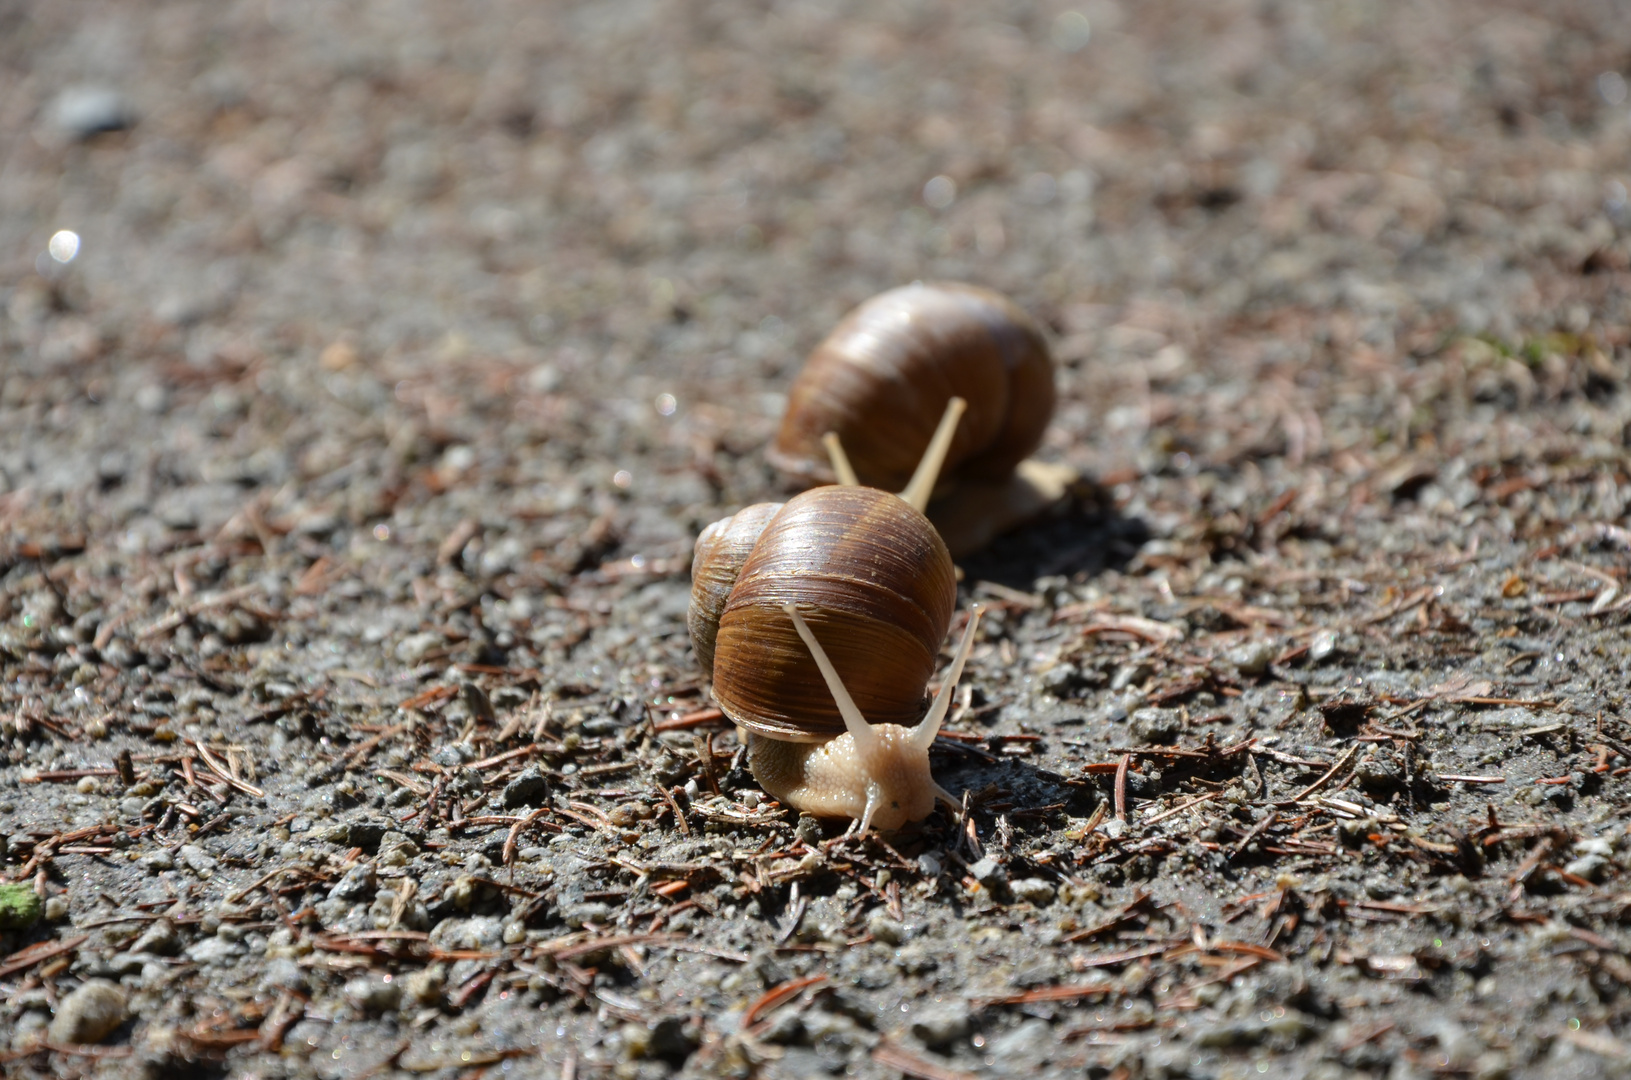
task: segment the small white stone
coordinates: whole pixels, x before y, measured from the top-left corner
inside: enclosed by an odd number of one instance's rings
[[[402,984],[389,976],[367,975],[355,978],[345,984],[344,992],[347,999],[357,1010],[370,1014],[377,1014],[397,1008],[402,996]]]
[[[1012,882],[1010,888],[1017,899],[1040,906],[1045,906],[1053,901],[1056,890],[1053,884],[1041,878],[1029,877]]]
[[[48,1037],[54,1043],[75,1045],[99,1043],[121,1025],[126,1017],[127,999],[124,990],[114,983],[93,978],[62,1000],[48,1029]]]

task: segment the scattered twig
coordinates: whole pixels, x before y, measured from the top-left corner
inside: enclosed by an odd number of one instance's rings
[[[975,1074],[952,1068],[932,1062],[920,1057],[888,1039],[884,1039],[872,1050],[871,1059],[884,1067],[898,1070],[907,1076],[916,1077],[922,1080],[979,1080]]]
[[[1252,842],[1264,834],[1279,821],[1279,811],[1270,811],[1263,820],[1251,828],[1247,833],[1236,845],[1230,853],[1230,859],[1238,858]]]
[[[134,636],[140,641],[161,635],[175,629],[188,619],[203,612],[214,608],[232,605],[261,591],[264,587],[258,582],[231,589],[224,592],[203,597],[174,610]]]
[[[523,831],[534,822],[551,811],[551,807],[546,805],[533,810],[530,814],[515,823],[510,830],[502,850],[502,864],[508,866],[512,863],[515,853],[518,840]]]
[[[754,1002],[743,1015],[741,1026],[745,1028],[750,1027],[757,1021],[761,1014],[771,1011],[790,1000],[805,989],[825,982],[828,978],[823,973],[810,976],[792,979],[773,987]]]
[[[77,948],[89,939],[89,935],[81,935],[73,938],[57,942],[41,942],[18,951],[0,961],[0,979]]]
[[[1126,805],[1126,792],[1127,776],[1131,758],[1131,754],[1123,754],[1116,767],[1114,788],[1115,814],[1117,820],[1125,824],[1127,820]]]
[[[1357,749],[1353,747],[1348,747],[1322,776],[1300,792],[1291,798],[1280,800],[1276,805],[1283,806],[1295,805],[1308,797],[1321,788],[1337,775],[1357,754]]]

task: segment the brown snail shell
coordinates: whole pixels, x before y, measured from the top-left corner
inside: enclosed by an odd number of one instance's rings
[[[784,612],[784,605],[797,604],[826,647],[845,685],[870,724],[910,725],[918,719],[955,604],[955,571],[946,545],[925,517],[894,494],[862,487],[821,487],[800,494],[783,505],[758,504],[709,529],[697,546],[690,627],[694,646],[713,679],[715,698],[726,715],[751,733],[786,742],[819,743],[845,732],[844,720],[811,654]],[[745,537],[764,523],[738,568],[728,564],[743,551]],[[727,580],[731,581],[722,607],[716,598]]]
[[[900,490],[909,479],[951,398],[960,396],[970,403],[948,454],[941,477],[948,481],[1001,482],[1038,447],[1054,410],[1055,394],[1051,356],[1040,326],[1013,302],[990,290],[960,283],[918,283],[883,292],[855,308],[813,352],[790,389],[787,410],[768,457],[777,468],[810,483],[834,481],[822,437],[835,431],[862,484]]]
[[[695,653],[706,672],[713,670],[715,641],[721,616],[743,566],[765,527],[784,504],[760,502],[705,527],[696,542],[691,572],[693,584],[687,622]]]

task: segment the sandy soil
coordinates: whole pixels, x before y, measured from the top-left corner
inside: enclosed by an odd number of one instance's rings
[[[1622,1077],[1631,1058],[1631,731],[1625,711],[1631,480],[1631,18],[1615,3],[875,3],[159,2],[0,2],[0,875],[12,888],[0,943],[0,1059],[14,1076],[729,1076]],[[972,812],[860,844],[802,826],[741,773],[685,634],[691,542],[705,523],[787,491],[762,454],[803,356],[852,305],[887,286],[929,277],[972,281],[1009,293],[1053,334],[1061,404],[1041,453],[1088,478],[1058,513],[966,560],[959,602],[990,607],[935,774]]]

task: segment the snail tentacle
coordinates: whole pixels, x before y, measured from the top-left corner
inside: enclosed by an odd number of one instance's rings
[[[940,690],[923,720],[910,731],[910,741],[926,751],[932,744],[947,713],[952,694],[955,689],[971,651],[976,628],[983,608],[977,605],[971,608],[968,623],[950,668]]]
[[[920,513],[925,512],[957,430],[958,423],[968,404],[963,398],[954,396],[949,401],[932,438],[909,482],[898,495]]]
[[[856,838],[863,838],[869,830],[873,819],[883,800],[882,792],[878,784],[870,782],[867,786],[867,796],[864,811],[856,826],[855,833]]]
[[[794,605],[788,604],[783,608],[792,619],[796,629],[810,651],[836,702],[848,732],[854,740],[858,751],[864,754],[878,753],[879,739],[846,689],[827,655]],[[874,792],[869,789],[868,797],[869,819],[874,799]]]
[[[843,448],[839,435],[835,432],[829,431],[823,435],[822,442],[828,454],[837,483],[841,486],[859,486],[860,482]]]

